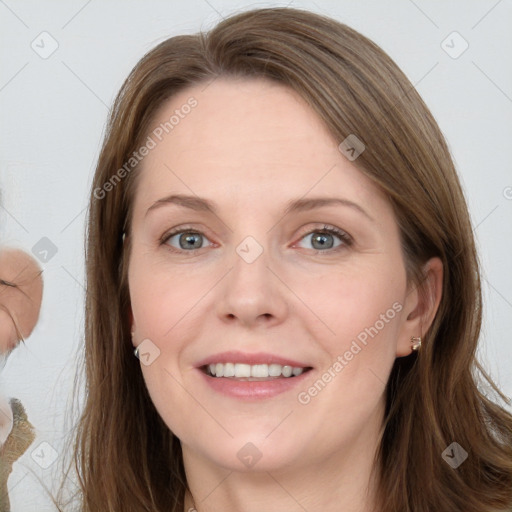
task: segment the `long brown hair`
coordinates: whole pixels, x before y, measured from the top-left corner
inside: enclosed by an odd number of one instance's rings
[[[287,8],[264,8],[241,13],[224,20],[207,33],[172,37],[158,45],[141,59],[124,83],[112,109],[91,192],[86,249],[85,404],[77,429],[75,459],[80,484],[81,510],[88,512],[183,511],[186,482],[179,442],[162,420],[152,404],[131,346],[127,273],[130,250],[130,236],[123,245],[122,232],[129,232],[138,165],[127,169],[126,163],[147,137],[157,109],[171,96],[193,84],[206,83],[218,77],[264,77],[293,88],[307,101],[339,142],[354,133],[367,147],[353,163],[386,193],[394,209],[400,231],[409,280],[422,287],[421,265],[436,255],[444,264],[443,295],[435,320],[425,336],[420,354],[397,359],[388,382],[384,432],[376,464],[379,471],[379,504],[381,512],[485,512],[505,510],[512,505],[512,417],[496,400],[505,399],[478,363],[475,356],[481,324],[481,294],[478,261],[466,202],[445,139],[425,103],[400,69],[376,44],[342,23],[305,11]],[[455,441],[469,453],[468,459],[455,470],[443,460],[442,452]],[[489,383],[497,394],[492,401],[479,387]]]

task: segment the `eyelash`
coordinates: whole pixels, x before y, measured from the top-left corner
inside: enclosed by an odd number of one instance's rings
[[[299,240],[299,241],[309,235],[314,233],[319,234],[327,233],[338,237],[343,243],[337,247],[325,250],[313,250],[315,254],[322,254],[336,252],[342,249],[353,245],[353,241],[352,237],[342,230],[334,226],[324,225],[324,228],[310,230],[302,235]],[[186,252],[189,253],[194,254],[198,251],[202,250],[203,248],[188,250],[180,250],[170,246],[167,243],[169,239],[178,234],[187,233],[192,233],[201,235],[207,238],[205,234],[200,231],[193,228],[184,226],[186,227],[179,228],[166,233],[160,239],[160,245],[166,245],[171,252],[176,253]]]
[[[301,235],[299,241],[312,234],[330,234],[336,236],[341,240],[342,244],[337,247],[332,248],[324,250],[319,250],[311,249],[315,255],[319,254],[323,254],[337,252],[345,248],[350,247],[353,243],[353,239],[344,231],[334,226],[324,225],[324,228],[310,230]]]

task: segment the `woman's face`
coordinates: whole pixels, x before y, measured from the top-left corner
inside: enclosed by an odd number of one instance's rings
[[[347,451],[382,425],[385,386],[395,357],[410,354],[410,336],[420,336],[412,314],[419,295],[407,283],[398,230],[391,205],[382,193],[347,159],[315,113],[291,89],[259,79],[237,81],[218,78],[207,87],[203,84],[185,90],[165,104],[155,120],[155,128],[175,115],[172,128],[150,134],[155,144],[144,158],[134,201],[129,279],[135,345],[140,345],[141,368],[153,403],[168,426],[182,441],[184,456],[231,469],[273,469],[310,464]]]

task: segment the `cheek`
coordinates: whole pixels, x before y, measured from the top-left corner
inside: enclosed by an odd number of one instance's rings
[[[130,264],[129,277],[130,299],[138,338],[147,337],[164,341],[172,338],[184,323],[190,323],[195,317],[198,303],[213,285],[211,274],[196,269],[192,272],[190,268],[177,269],[171,268],[164,264],[151,262],[143,256],[134,255]]]
[[[339,414],[340,410],[350,410],[356,417],[358,410],[362,416],[380,400],[396,355],[398,336],[402,319],[402,302],[406,285],[405,275],[400,268],[388,264],[374,271],[369,267],[352,268],[348,271],[332,274],[316,287],[309,286],[307,293],[305,288],[301,293],[308,298],[308,305],[321,321],[310,322],[309,326],[315,325],[312,335],[321,346],[326,355],[319,376],[321,381],[311,394],[306,390],[305,402],[318,394],[318,401],[329,407],[325,412],[327,416]]]
[[[315,380],[300,390],[297,399],[300,404],[298,412],[305,420],[313,415],[322,419],[323,436],[316,446],[317,450],[323,453],[343,444],[346,440],[355,437],[384,410],[386,385],[396,356],[396,343],[400,326],[402,306],[400,299],[401,284],[375,275],[363,277],[354,273],[350,277],[344,274],[328,280],[328,285],[321,290],[308,295],[309,304],[316,304],[318,315],[329,328],[322,324],[313,334],[326,356]]]
[[[375,338],[379,335],[383,338],[395,333],[398,324],[399,314],[403,306],[401,302],[405,288],[405,279],[400,269],[390,266],[386,268],[381,266],[377,269],[365,268],[352,268],[342,272],[330,274],[323,279],[318,281],[318,286],[311,286],[311,282],[305,282],[302,296],[307,297],[307,303],[313,313],[321,320],[324,325],[322,336],[330,348],[329,352],[337,352],[348,341],[358,339],[363,343],[367,337]]]
[[[199,414],[190,405],[190,398],[184,390],[183,383],[184,377],[179,362],[186,345],[186,337],[183,332],[183,327],[199,323],[193,305],[197,300],[199,291],[192,285],[196,280],[172,273],[163,271],[142,256],[134,254],[130,263],[129,278],[130,298],[135,327],[135,344],[141,347],[141,369],[150,397],[155,407],[172,432],[182,432],[185,425],[194,425],[194,417]],[[150,354],[147,361],[142,355],[145,352]]]

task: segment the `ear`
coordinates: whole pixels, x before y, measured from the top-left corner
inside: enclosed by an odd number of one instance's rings
[[[396,356],[401,357],[409,355],[412,351],[411,337],[424,337],[432,324],[436,314],[442,297],[443,279],[443,264],[439,257],[433,257],[423,267],[423,278],[419,284],[411,285],[407,293],[404,306],[404,318],[398,339]]]

